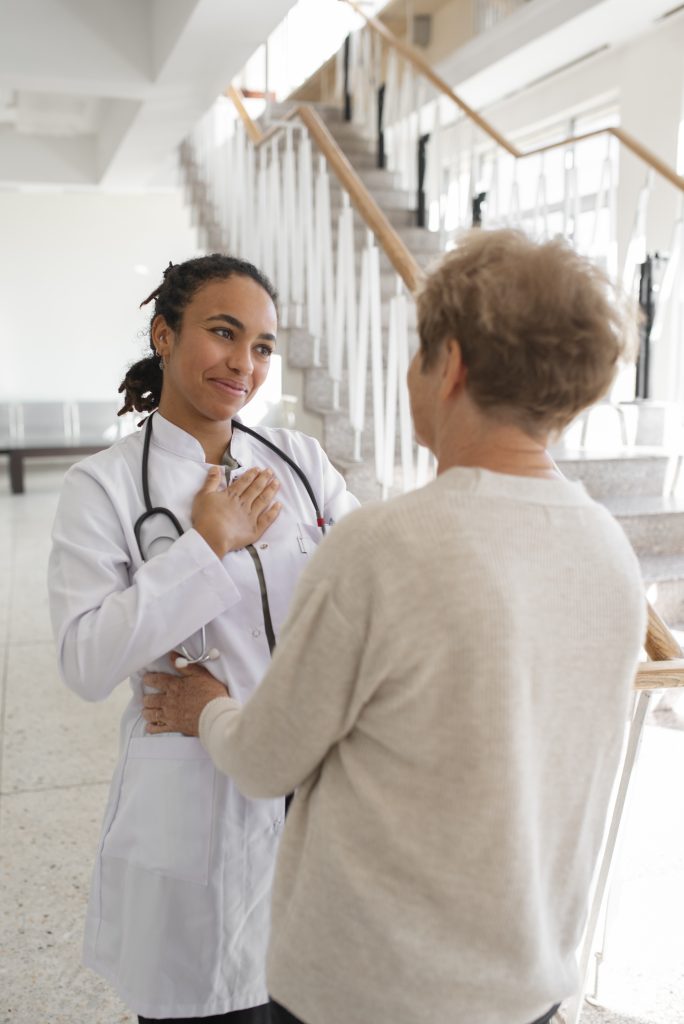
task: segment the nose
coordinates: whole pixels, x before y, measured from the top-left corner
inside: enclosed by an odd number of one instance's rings
[[[247,339],[232,346],[231,347],[226,360],[228,365],[231,370],[244,376],[251,375],[254,367],[250,342]]]

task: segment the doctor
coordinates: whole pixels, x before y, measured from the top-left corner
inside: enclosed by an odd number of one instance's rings
[[[121,724],[121,750],[103,823],[86,923],[84,962],[110,981],[141,1021],[209,1019],[234,1024],[264,1024],[268,1015],[264,973],[272,873],[284,816],[284,799],[251,800],[242,796],[229,777],[217,772],[198,739],[180,735],[149,735],[142,714],[144,672],[174,669],[167,652],[177,650],[187,664],[211,663],[212,674],[244,702],[264,676],[297,579],[330,523],[357,505],[316,441],[295,431],[264,429],[249,434],[236,417],[265,381],[277,333],[276,295],[270,283],[250,263],[218,254],[168,266],[162,284],[146,301],[155,301],[150,330],[151,355],[131,367],[120,389],[126,393],[122,411],[150,412],[142,430],[72,467],[66,476],[54,526],[48,585],[61,672],[68,686],[87,700],[103,700],[127,677],[133,691]]]

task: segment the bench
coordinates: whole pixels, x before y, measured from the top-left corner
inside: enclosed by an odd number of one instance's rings
[[[0,403],[0,454],[8,457],[11,490],[13,494],[23,494],[25,486],[24,462],[28,458],[68,457],[75,459],[103,450],[133,428],[129,417],[116,418],[117,404],[112,401],[90,401]]]

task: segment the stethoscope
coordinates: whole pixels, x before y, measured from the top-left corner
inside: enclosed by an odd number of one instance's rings
[[[152,424],[154,412],[146,420],[141,470],[142,486],[145,510],[134,523],[134,534],[142,559],[146,561],[142,545],[141,533],[145,522],[154,516],[164,516],[170,521],[179,537],[184,534],[184,530],[178,519],[171,510],[165,507],[152,505],[149,488],[149,454],[152,435]],[[256,439],[276,453],[293,471],[300,479],[310,499],[316,513],[316,523],[324,536],[326,532],[326,524],[319,507],[312,487],[306,475],[290,456],[275,444],[264,437],[254,430],[233,419],[232,426]],[[193,659],[184,644],[178,645],[182,656],[175,661],[176,667],[181,668],[218,659],[220,655],[216,648],[206,649],[206,627],[202,625],[200,633],[201,654]]]

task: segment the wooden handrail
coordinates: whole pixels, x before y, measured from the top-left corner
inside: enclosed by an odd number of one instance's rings
[[[402,278],[409,292],[415,292],[421,276],[419,265],[368,190],[314,108],[301,104],[290,109],[283,120],[300,119],[340,183],[349,196],[352,203],[367,226],[374,234],[398,275]],[[253,122],[245,108],[238,91],[232,86],[224,92],[233,102],[251,140],[256,147],[261,147],[284,129],[277,125],[272,127],[265,133]]]
[[[254,145],[258,145],[262,138],[262,133],[260,129],[249,115],[244,105],[241,93],[231,84],[225,91],[225,95],[231,99],[234,105],[250,139]]]
[[[655,609],[647,601],[648,619],[647,637],[644,645],[648,657],[653,661],[667,661],[681,659],[683,655],[679,644]]]
[[[376,237],[391,263],[411,293],[415,291],[421,276],[420,268],[408,249],[383,212],[365,187],[347,158],[314,108],[303,104],[290,108],[283,121],[299,117],[350,198],[363,220]],[[647,600],[648,624],[645,650],[651,661],[640,664],[634,686],[638,691],[668,687],[684,687],[684,660],[680,646],[660,616]],[[239,92],[232,86],[224,92],[234,103],[250,138],[258,148],[284,129],[276,124],[264,134],[246,111]]]
[[[411,294],[416,291],[421,275],[419,266],[407,247],[375,200],[365,187],[348,159],[336,142],[317,112],[313,108],[302,105],[297,108],[299,116],[342,186],[346,190],[359,214],[373,233],[399,276],[400,276]]]
[[[684,178],[655,154],[619,127],[609,127],[578,135],[569,136],[557,142],[523,151],[510,142],[484,118],[463,101],[445,81],[434,72],[422,55],[413,46],[398,38],[378,19],[365,13],[355,0],[345,0],[387,44],[403,55],[418,71],[434,85],[437,90],[447,97],[475,124],[498,145],[516,159],[524,159],[556,148],[568,146],[592,137],[603,135],[613,136],[637,157],[680,191],[684,191]]]
[[[374,17],[366,14],[355,0],[345,0],[367,23],[377,33],[393,48],[398,51],[426,78],[443,94],[459,107],[463,113],[511,155],[517,158],[520,154],[512,144],[491,125],[459,97],[443,79],[436,74],[421,54],[409,44],[397,38],[384,24]]]
[[[640,664],[633,688],[639,691],[666,688],[684,688],[684,658],[670,661],[653,661]]]

